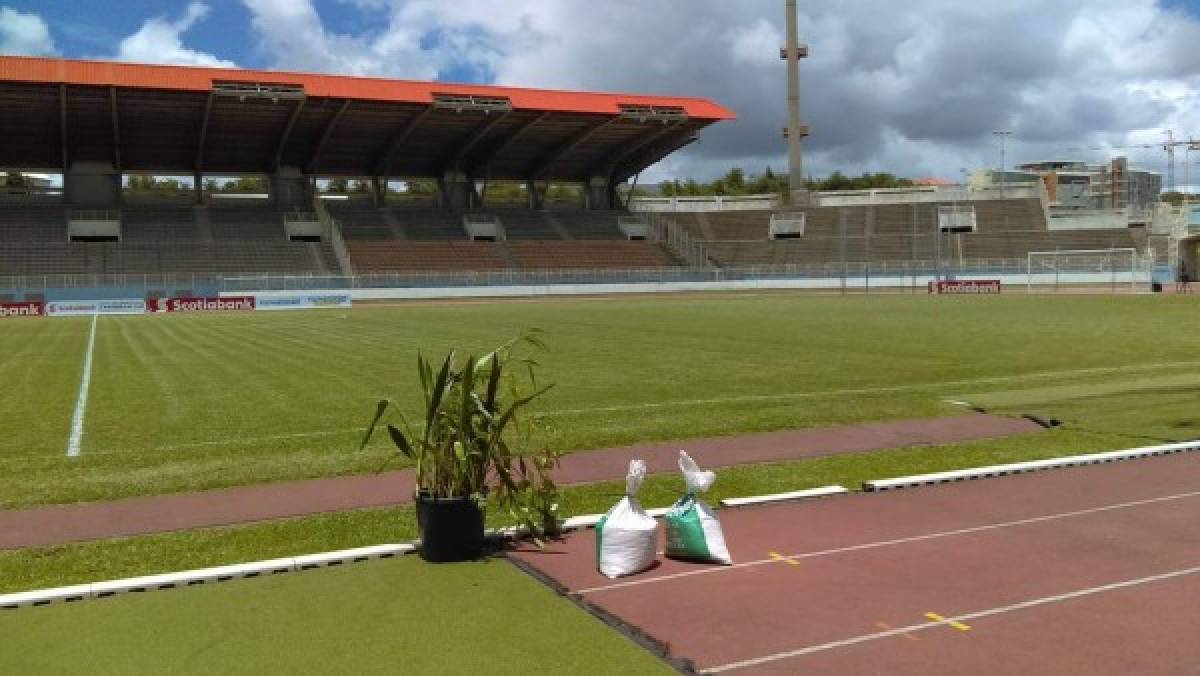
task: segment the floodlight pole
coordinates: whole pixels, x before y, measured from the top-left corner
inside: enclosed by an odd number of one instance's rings
[[[787,64],[788,120],[789,180],[790,201],[793,205],[802,206],[808,204],[809,198],[803,174],[803,159],[802,140],[807,131],[801,123],[799,60],[807,56],[807,47],[799,44],[798,13],[796,0],[786,0],[787,43],[783,55]]]
[[[1013,135],[1014,132],[1009,130],[997,130],[992,133],[999,138],[1000,142],[1001,176],[1001,196],[1005,197],[1007,179],[1006,160],[1006,142],[1008,137]]]

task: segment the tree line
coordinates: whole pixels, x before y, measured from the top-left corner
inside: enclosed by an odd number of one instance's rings
[[[660,195],[668,197],[685,196],[730,196],[785,193],[789,188],[788,175],[777,173],[768,167],[762,173],[749,175],[741,168],[735,168],[711,182],[705,183],[693,179],[665,181],[658,185]],[[825,178],[818,179],[810,177],[805,182],[809,191],[834,191],[878,189],[908,187],[913,185],[912,181],[886,172],[864,173],[857,177],[846,175],[837,170]]]

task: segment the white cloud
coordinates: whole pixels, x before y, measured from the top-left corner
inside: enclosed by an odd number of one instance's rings
[[[417,26],[391,25],[383,34],[355,36],[337,34],[326,30],[316,10],[309,0],[244,0],[244,4],[251,13],[253,25],[260,39],[260,46],[274,67],[294,70],[324,72],[354,75],[386,75],[419,79],[432,79],[439,73],[437,59],[419,47],[421,35]],[[373,8],[374,12],[388,13],[386,9]]]
[[[116,59],[123,61],[163,64],[217,67],[235,67],[234,63],[209,54],[188,48],[183,44],[182,35],[198,22],[206,18],[209,12],[209,6],[201,2],[190,2],[182,16],[173,21],[161,16],[146,20],[138,31],[123,39],[119,44]]]
[[[805,4],[800,28],[813,56],[802,65],[804,114],[814,134],[807,144],[811,172],[887,170],[906,175],[958,176],[959,168],[997,164],[999,155],[991,131],[1004,127],[1017,132],[1008,157],[1021,161],[1068,154],[1068,148],[1117,147],[1160,139],[1166,127],[1183,136],[1200,111],[1196,88],[1200,81],[1200,22],[1155,0],[1010,0],[1000,3],[964,3],[959,0],[914,0],[899,6],[890,0],[846,0]],[[674,172],[708,177],[738,163],[750,170],[783,166],[784,68],[777,55],[783,31],[783,3],[776,0],[608,0],[505,0],[342,0],[337,11],[364,11],[381,18],[377,28],[363,35],[339,35],[327,30],[309,0],[243,0],[251,11],[264,52],[276,67],[422,78],[459,70],[488,73],[504,84],[707,96],[736,110],[740,119],[705,132],[700,142],[662,163],[652,174],[652,180]],[[1161,170],[1161,151],[1131,151],[1134,160]]]
[[[38,15],[33,13],[22,13],[8,7],[0,7],[0,54],[39,56],[51,56],[58,53],[46,22]]]

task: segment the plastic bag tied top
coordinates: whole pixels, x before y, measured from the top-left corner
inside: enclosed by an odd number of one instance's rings
[[[680,451],[679,464],[685,480],[686,494],[675,503],[664,518],[667,542],[666,555],[672,558],[726,564],[732,563],[719,521],[711,508],[695,497],[711,488],[716,476],[712,471],[702,471],[692,458],[684,451]]]
[[[631,498],[635,496],[645,479],[647,472],[647,467],[645,461],[640,459],[631,460],[626,479],[626,496]]]
[[[683,474],[688,496],[694,497],[709,490],[715,481],[715,473],[711,471],[702,471],[698,465],[685,451],[680,450],[679,466]]]
[[[626,481],[626,495],[595,525],[597,566],[601,573],[610,578],[634,574],[653,566],[657,547],[657,522],[645,512],[635,497],[646,475],[646,463],[642,460],[636,459],[631,461]]]

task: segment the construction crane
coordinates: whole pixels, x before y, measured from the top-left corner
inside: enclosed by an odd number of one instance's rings
[[[1158,149],[1164,150],[1167,156],[1166,173],[1166,192],[1175,192],[1177,187],[1175,178],[1176,172],[1175,154],[1177,148],[1185,148],[1190,151],[1195,150],[1200,150],[1200,140],[1190,138],[1186,140],[1175,139],[1173,130],[1166,130],[1167,141],[1159,143],[1137,144],[1117,146],[1097,146],[1075,147],[1065,148],[1069,152],[1084,150],[1102,151],[1113,150]]]

